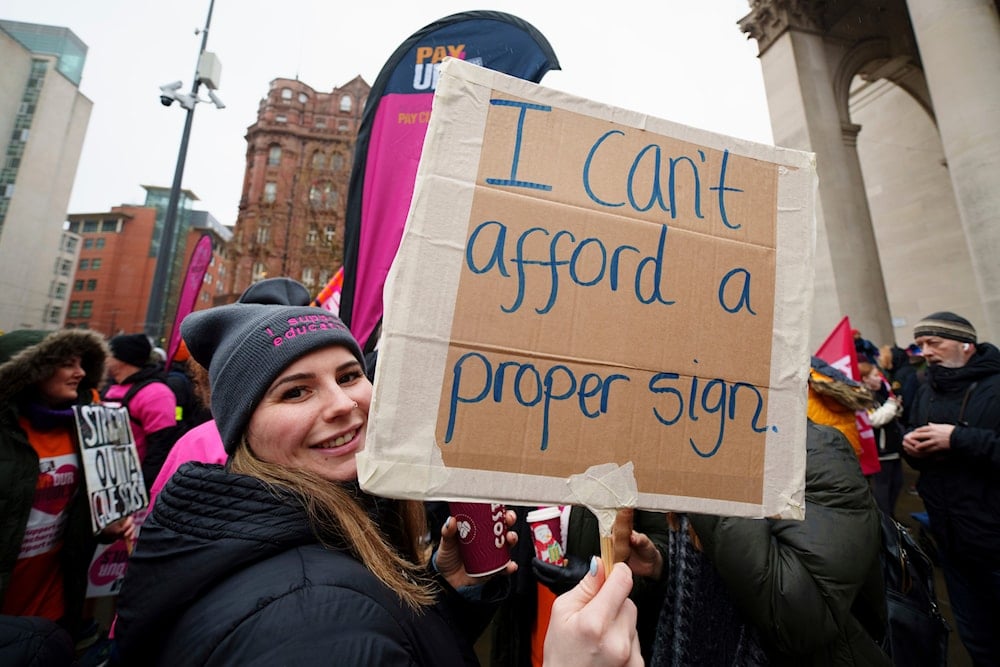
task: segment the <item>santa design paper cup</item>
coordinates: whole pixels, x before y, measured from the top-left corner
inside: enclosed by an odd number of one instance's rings
[[[539,508],[527,514],[526,519],[531,531],[536,557],[541,561],[557,565],[565,565],[565,560],[561,542],[561,509],[556,506]]]
[[[474,577],[485,576],[501,571],[511,559],[506,542],[505,506],[501,504],[452,502],[449,505],[451,515],[455,518],[459,542],[459,549],[467,574]]]

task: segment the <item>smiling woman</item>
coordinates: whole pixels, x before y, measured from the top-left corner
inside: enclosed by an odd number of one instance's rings
[[[245,450],[254,451],[262,459],[291,467],[299,467],[314,472],[319,476],[333,482],[353,481],[358,476],[354,456],[364,442],[368,409],[371,401],[372,387],[359,360],[346,348],[339,346],[316,351],[294,362],[271,384],[251,418],[247,431]]]
[[[5,617],[42,617],[59,624],[73,636],[79,629],[86,587],[86,573],[95,544],[91,523],[73,407],[94,402],[94,389],[102,380],[107,350],[103,337],[91,331],[77,330],[49,331],[19,330],[0,335],[0,505],[0,610]],[[8,651],[14,650],[14,642],[0,642],[0,664],[26,664]],[[58,629],[48,639],[52,646],[59,645]],[[62,637],[71,649],[73,643],[68,636]]]
[[[470,579],[458,554],[454,519],[448,519],[433,563],[427,559],[425,513],[422,503],[373,497],[359,488],[355,457],[364,446],[372,393],[360,348],[340,319],[313,307],[240,303],[192,313],[182,324],[182,334],[192,356],[209,371],[213,415],[229,458],[227,467],[201,464],[182,465],[161,492],[132,557],[120,598],[116,636],[125,664],[310,664],[319,656],[336,655],[338,664],[477,664],[471,643],[486,625],[506,586],[506,578]],[[475,600],[458,594],[456,588],[476,586]],[[516,535],[510,531],[504,539],[516,543]]]

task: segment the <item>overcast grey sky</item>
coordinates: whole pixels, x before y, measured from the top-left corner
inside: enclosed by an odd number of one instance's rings
[[[235,222],[245,166],[245,130],[256,120],[257,106],[275,77],[297,78],[323,93],[360,75],[371,85],[388,57],[402,41],[428,23],[457,12],[483,8],[507,12],[531,23],[549,40],[563,69],[547,73],[541,85],[714,132],[765,143],[773,142],[756,43],[741,33],[735,22],[749,12],[748,0],[619,0],[595,5],[561,0],[498,0],[485,4],[440,0],[422,3],[397,0],[216,0],[207,46],[223,63],[218,96],[228,105],[222,111],[204,103],[196,107],[183,184],[202,200],[195,207],[210,211],[223,225]],[[185,115],[178,105],[160,105],[158,86],[180,79],[189,91],[202,38],[193,31],[204,26],[210,0],[6,0],[0,7],[0,18],[68,27],[90,47],[80,89],[94,104],[70,205],[70,213],[105,211],[121,203],[142,203],[142,184],[171,186]]]

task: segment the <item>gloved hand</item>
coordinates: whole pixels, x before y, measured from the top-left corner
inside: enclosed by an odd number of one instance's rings
[[[563,566],[556,565],[542,561],[536,557],[532,559],[532,569],[538,581],[544,584],[556,595],[560,595],[573,588],[589,571],[590,564],[588,560],[569,555],[567,564]]]

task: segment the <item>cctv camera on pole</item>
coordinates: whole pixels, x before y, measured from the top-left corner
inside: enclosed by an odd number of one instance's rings
[[[183,85],[182,81],[178,80],[161,86],[159,87],[161,92],[160,99],[161,103],[165,106],[170,106],[177,97],[178,93],[177,92]]]

